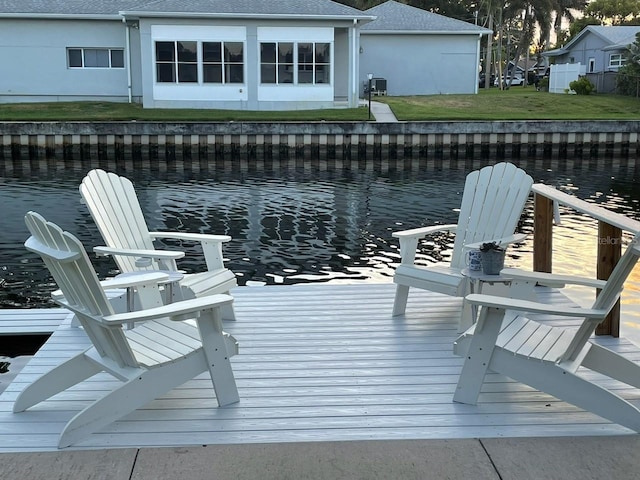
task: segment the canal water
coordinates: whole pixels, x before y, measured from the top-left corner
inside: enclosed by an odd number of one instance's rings
[[[255,170],[248,165],[205,172],[142,170],[126,164],[116,165],[115,170],[131,179],[134,183],[150,229],[228,234],[234,239],[224,247],[227,266],[237,274],[239,283],[289,284],[303,282],[390,282],[399,259],[398,245],[391,232],[432,224],[455,223],[466,173],[478,167],[477,163],[455,163],[439,162],[418,170],[378,167],[349,169],[296,168]],[[54,285],[40,260],[24,249],[23,244],[28,234],[22,218],[27,211],[34,210],[78,236],[88,248],[102,244],[100,236],[86,208],[80,202],[78,187],[87,170],[67,164],[64,168],[41,172],[28,171],[0,177],[0,236],[0,307],[5,308],[24,308],[51,305],[48,296]],[[539,182],[549,184],[585,200],[640,220],[640,168],[633,162],[604,160],[582,164],[544,161],[523,167]],[[563,209],[561,225],[554,227],[554,272],[594,276],[596,262],[596,225],[593,220]],[[640,271],[636,268],[623,299],[623,333],[635,333],[640,324]],[[419,257],[425,264],[448,259],[454,238],[443,233],[420,244]],[[532,268],[532,239],[530,235],[527,241],[508,250],[508,266]],[[180,267],[189,272],[203,269],[203,260],[195,247],[189,246]],[[100,276],[114,275],[114,265],[109,258],[93,258]],[[533,229],[532,205],[530,201],[521,219],[519,230],[529,234]],[[176,243],[164,243],[165,248],[176,248]]]

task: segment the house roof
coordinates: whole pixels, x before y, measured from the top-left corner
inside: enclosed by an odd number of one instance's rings
[[[26,0],[0,0],[0,15],[4,15],[8,14],[23,17],[48,15],[67,16],[106,15],[116,16],[120,10],[133,7],[140,4],[141,0]]]
[[[595,35],[601,38],[607,44],[602,50],[609,50],[624,49],[634,42],[636,34],[640,31],[640,26],[600,26],[588,25],[564,46],[558,49],[550,50],[542,53],[543,56],[553,57],[565,54],[571,50],[572,46],[585,36],[591,34]]]
[[[476,25],[451,18],[398,2],[390,0],[384,3],[366,10],[365,14],[375,15],[377,19],[363,26],[361,30],[362,34],[371,33],[411,33],[432,34],[436,33],[477,34],[488,34],[492,31]]]
[[[104,16],[119,17],[120,14],[146,16],[166,15],[177,16],[278,16],[345,18],[357,18],[372,20],[370,16],[359,10],[330,0],[271,0],[267,1],[249,0],[107,0],[0,0],[0,16],[27,17],[52,16],[64,17],[68,16],[81,17],[93,16],[97,17]]]
[[[363,16],[363,12],[354,8],[329,0],[271,0],[267,1],[249,0],[157,0],[144,3],[140,6],[129,9],[136,12],[147,13],[194,13],[236,15],[290,15],[313,16],[327,16],[334,17],[339,16],[354,17]]]

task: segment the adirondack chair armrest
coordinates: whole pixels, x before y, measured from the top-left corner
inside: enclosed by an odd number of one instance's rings
[[[479,242],[464,245],[464,249],[480,249],[483,243],[487,243],[494,242],[499,245],[503,246],[524,241],[528,234],[515,234],[504,237],[495,239],[489,239]]]
[[[121,249],[103,246],[98,246],[93,249],[96,254],[101,255],[116,255],[129,256],[152,259],[162,261],[179,259],[184,257],[186,253],[179,251],[153,250],[123,249]]]
[[[585,277],[567,275],[563,275],[541,272],[534,272],[517,269],[508,269],[502,269],[501,274],[516,280],[521,280],[533,282],[539,285],[555,288],[562,288],[567,285],[575,285],[602,289],[606,285],[606,281]]]
[[[140,322],[159,319],[168,317],[176,321],[181,321],[194,318],[199,311],[221,307],[232,302],[234,297],[224,294],[215,294],[177,302],[158,307],[140,311],[121,313],[102,317],[103,322],[109,324],[124,324],[134,322]]]
[[[513,310],[532,313],[548,314],[552,315],[599,319],[604,319],[609,311],[584,308],[572,307],[566,307],[546,304],[524,300],[515,299],[498,296],[482,294],[471,294],[465,297],[466,301],[474,305],[496,308],[507,310]]]
[[[392,236],[401,240],[404,239],[417,239],[425,236],[431,234],[443,231],[455,232],[457,225],[455,224],[448,224],[446,225],[439,225],[433,226],[423,227],[407,230],[395,232],[392,233]]]
[[[116,289],[146,285],[155,285],[161,283],[166,283],[170,277],[168,273],[164,272],[153,272],[139,271],[135,275],[127,274],[99,282],[103,289]]]
[[[174,232],[150,232],[150,236],[153,238],[168,238],[182,240],[201,242],[207,242],[220,243],[232,241],[232,237],[227,235],[218,235],[194,233]]]
[[[150,233],[152,239],[161,238],[167,238],[190,241],[200,242],[207,266],[207,270],[213,271],[225,268],[222,247],[222,243],[230,241],[232,238],[226,235],[215,235],[194,233],[172,232],[154,232]]]

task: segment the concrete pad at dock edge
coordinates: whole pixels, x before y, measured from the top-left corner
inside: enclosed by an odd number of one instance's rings
[[[135,461],[137,449],[121,449],[82,451],[74,451],[15,453],[6,453],[0,454],[0,478],[4,480],[129,480]]]
[[[482,443],[503,480],[528,480],[532,479],[557,480],[570,480],[574,479],[587,480],[622,479],[627,480],[640,479],[640,436],[635,435],[627,436],[526,438],[483,439]]]
[[[293,480],[309,479],[318,480],[350,480],[354,479],[371,480],[383,479],[422,480],[470,479],[478,480],[499,478],[479,442],[473,439],[457,440],[418,440],[292,443],[270,444],[216,445],[201,447],[158,449],[141,449],[131,480],[167,480],[171,479],[192,480],[228,479]]]

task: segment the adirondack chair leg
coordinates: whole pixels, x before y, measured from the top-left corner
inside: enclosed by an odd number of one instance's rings
[[[583,366],[640,389],[640,365],[611,351],[599,345],[591,344],[590,349],[582,362]]]
[[[14,403],[13,408],[14,413],[21,412],[86,379],[102,371],[102,368],[98,366],[86,357],[85,358],[84,352],[66,361],[40,377],[22,391]]]
[[[505,313],[503,309],[487,308],[482,308],[478,320],[459,379],[453,399],[454,402],[469,404],[476,404],[486,374],[488,369]]]
[[[539,362],[533,363],[524,357],[516,356],[506,351],[497,351],[495,361],[500,363],[500,373],[583,409],[592,412],[601,417],[629,428],[640,433],[640,411],[628,402],[612,392],[550,362]]]
[[[155,368],[148,370],[140,370],[140,373],[121,385],[80,412],[67,423],[60,436],[58,446],[60,448],[65,448],[77,442],[87,435],[123,417],[167,392],[200,374],[206,368],[201,351],[175,362],[162,365],[162,368]]]
[[[233,307],[233,303],[229,303],[231,304],[226,304],[221,307],[221,309],[222,319],[226,321],[235,321],[236,317],[235,312]]]
[[[197,320],[197,324],[201,335],[204,352],[208,362],[208,366],[219,406],[223,406],[235,403],[239,401],[239,396],[229,357],[237,352],[230,352],[225,337],[223,333],[221,313],[219,309],[205,310]]]
[[[396,285],[396,291],[395,298],[393,308],[392,316],[397,316],[405,314],[408,297],[409,287],[405,285]]]
[[[460,317],[458,324],[458,333],[462,333],[469,329],[476,321],[477,313],[477,308],[475,308],[464,298],[470,291],[470,282],[466,281],[461,283],[460,292],[458,296],[463,297],[463,301],[462,306]]]

